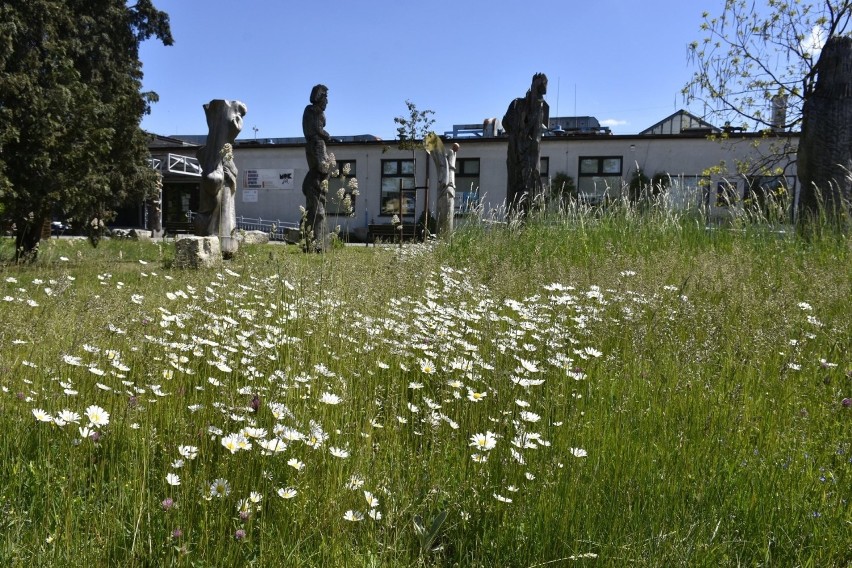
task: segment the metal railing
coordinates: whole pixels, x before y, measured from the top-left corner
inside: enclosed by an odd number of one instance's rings
[[[270,239],[284,241],[293,243],[298,242],[299,238],[300,228],[298,223],[282,221],[279,219],[273,219],[251,218],[237,215],[236,220],[238,229],[249,231],[261,231],[270,235]]]
[[[247,231],[260,231],[269,235],[271,240],[282,241],[292,243],[298,243],[300,236],[300,228],[298,223],[283,221],[279,219],[271,219],[253,218],[242,216],[236,216],[237,229]],[[192,223],[195,212],[190,211],[187,215],[188,221]]]

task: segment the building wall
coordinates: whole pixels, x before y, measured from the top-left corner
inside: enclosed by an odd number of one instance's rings
[[[549,177],[563,171],[578,183],[581,157],[621,157],[620,181],[627,183],[638,166],[649,177],[661,171],[673,176],[700,176],[705,170],[725,162],[732,169],[736,160],[758,155],[769,142],[752,133],[722,143],[699,136],[626,136],[548,137],[542,141],[542,156],[549,158]],[[305,202],[301,187],[308,167],[302,145],[239,145],[235,146],[235,161],[240,173],[236,208],[238,216],[278,220],[289,223],[299,223],[301,207]],[[370,223],[390,223],[390,215],[381,215],[380,200],[383,160],[411,158],[412,154],[380,142],[350,142],[329,145],[328,150],[337,156],[339,165],[346,161],[354,161],[360,194],[355,202],[354,217],[329,217],[328,222],[333,227],[339,224],[345,230],[364,228]],[[499,208],[504,204],[506,193],[506,138],[474,138],[449,141],[460,143],[458,158],[478,158],[480,167],[479,180],[480,197],[486,210]],[[430,208],[434,212],[436,191],[434,165],[424,151],[417,151],[417,202],[415,218],[423,211],[427,191],[423,189],[428,175],[430,182],[428,193]],[[722,176],[715,176],[710,182],[710,197],[677,192],[677,187],[673,188],[672,203],[681,208],[699,207],[703,204],[715,209],[714,191]],[[251,181],[245,176],[249,170],[269,173],[293,171],[290,187],[257,187],[257,179]],[[739,184],[736,190],[742,196],[743,183],[734,173],[725,178]],[[331,192],[336,190],[335,180],[331,180]],[[795,176],[794,168],[787,175]]]
[[[304,206],[305,201],[301,189],[301,183],[307,172],[307,165],[303,146],[255,146],[247,147],[236,145],[234,154],[234,158],[238,171],[239,177],[237,181],[236,215],[254,218],[271,219],[295,223],[299,222],[299,205]],[[281,172],[293,169],[293,180],[292,187],[271,187],[257,188],[246,179],[250,170],[258,171]]]
[[[736,173],[736,161],[750,159],[757,162],[769,152],[769,145],[778,141],[751,134],[733,137],[725,141],[708,140],[705,136],[614,136],[583,140],[565,145],[555,144],[551,158],[551,175],[563,171],[578,181],[580,158],[591,156],[620,156],[622,160],[622,180],[627,184],[638,168],[647,176],[652,178],[656,173],[668,174],[673,180],[669,191],[672,205],[680,209],[696,209],[703,206],[709,214],[724,216],[736,211],[745,191],[745,180]],[[697,192],[693,189],[684,188],[709,169],[717,167],[722,163],[726,164],[724,170],[709,177],[707,189]],[[732,205],[716,206],[717,200],[716,195],[719,184],[725,184],[738,198]],[[786,173],[794,201],[797,190],[795,163]],[[563,166],[554,168],[559,162]]]

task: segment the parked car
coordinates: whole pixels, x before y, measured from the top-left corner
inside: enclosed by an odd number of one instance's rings
[[[59,221],[51,221],[51,234],[55,236],[59,236],[63,234],[67,231],[71,231],[71,226],[65,222]]]

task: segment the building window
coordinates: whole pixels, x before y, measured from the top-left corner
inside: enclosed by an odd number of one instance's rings
[[[326,210],[328,215],[339,216],[350,216],[354,213],[357,196],[357,190],[353,195],[353,190],[357,188],[357,181],[353,182],[356,178],[356,160],[337,160],[336,168],[330,173]]]
[[[791,197],[794,193],[796,176],[750,176],[745,179],[743,194],[743,205],[745,212],[759,220],[769,220],[775,222],[779,222],[784,220],[790,209]]]
[[[549,157],[540,157],[540,173],[541,177],[545,178],[549,177]]]
[[[667,191],[669,203],[674,210],[681,210],[696,207],[701,205],[707,192],[711,182],[709,176],[699,175],[681,175],[670,175],[670,186]]]
[[[743,202],[756,201],[762,201],[776,199],[783,199],[792,194],[792,190],[795,188],[796,176],[753,176],[747,178],[744,185],[743,196]]]
[[[455,208],[455,214],[459,215],[467,213],[479,205],[480,172],[480,158],[460,158],[456,160],[456,166],[455,183],[456,187]]]
[[[580,196],[590,202],[595,203],[601,202],[608,198],[621,196],[623,156],[605,156],[603,157],[579,157],[579,164],[577,189]]]
[[[164,181],[162,193],[162,212],[163,222],[170,223],[185,223],[189,221],[188,214],[193,211],[198,211],[200,204],[200,184],[196,183],[188,183],[168,181]]]
[[[716,198],[715,207],[727,207],[736,203],[738,199],[738,182],[726,180],[722,180],[717,183]]]
[[[395,160],[382,160],[382,165],[380,215],[385,216],[397,215],[408,216],[413,216],[415,212],[416,195],[414,173],[414,159],[397,159]]]

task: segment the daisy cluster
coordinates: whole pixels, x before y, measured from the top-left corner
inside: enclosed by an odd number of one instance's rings
[[[321,294],[315,285],[297,285],[279,276],[244,276],[227,268],[208,284],[169,289],[149,324],[130,332],[109,323],[108,346],[85,344],[79,352],[63,354],[59,363],[61,379],[53,382],[67,399],[112,397],[107,406],[130,401],[123,425],[138,429],[146,414],[168,399],[180,397],[183,412],[171,429],[188,438],[163,448],[170,461],[162,478],[169,487],[193,486],[204,500],[228,498],[236,490],[226,476],[227,468],[215,469],[222,455],[259,460],[258,481],[284,500],[296,500],[313,478],[303,474],[313,468],[328,468],[330,460],[346,464],[346,490],[363,492],[364,499],[341,502],[340,516],[349,522],[383,518],[378,493],[388,491],[383,479],[366,480],[364,461],[382,446],[399,442],[399,432],[433,439],[452,456],[467,454],[466,460],[480,468],[493,461],[515,464],[510,481],[494,480],[492,495],[498,502],[511,503],[542,469],[563,468],[563,460],[586,457],[586,450],[574,445],[552,451],[552,437],[571,414],[577,420],[588,367],[603,354],[585,342],[589,325],[598,320],[606,299],[598,288],[581,291],[556,283],[542,286],[539,293],[523,299],[495,298],[484,287],[473,285],[465,271],[444,267],[426,275],[422,296],[396,298],[380,318]],[[73,409],[44,410],[41,398],[32,393],[36,420],[60,426],[80,421]],[[261,493],[247,486],[235,506],[244,517],[260,509]],[[108,426],[109,414],[95,404],[85,409],[89,422],[79,432]],[[142,304],[145,295],[122,283],[116,287],[134,304]],[[336,348],[317,353],[315,336]],[[199,426],[206,438],[201,445],[188,425]],[[188,480],[194,471],[204,471],[210,478]],[[362,384],[379,385],[373,392],[362,392]],[[99,283],[111,282],[111,274],[98,275]],[[210,467],[189,467],[207,459]]]
[[[586,368],[603,354],[586,343],[587,325],[598,320],[603,298],[595,287],[589,295],[556,283],[543,286],[540,293],[521,300],[496,298],[483,286],[473,285],[465,271],[444,267],[426,277],[429,283],[421,297],[404,297],[393,301],[383,317],[355,313],[350,328],[351,347],[376,362],[376,369],[367,369],[367,375],[388,375],[396,388],[375,401],[374,427],[408,429],[416,436],[428,436],[466,444],[471,462],[482,465],[494,459],[515,464],[517,483],[535,480],[542,464],[562,468],[561,456],[586,457],[586,451],[579,447],[561,448],[565,453],[528,463],[530,454],[546,454],[552,444],[549,438],[573,414],[575,419],[583,415],[576,407],[585,390]],[[519,485],[511,483],[496,489],[517,493]],[[497,501],[512,502],[496,493]]]
[[[151,271],[140,274],[168,286],[164,302],[151,302],[149,288],[114,282],[110,274],[98,275],[99,284],[114,287],[141,314],[125,326],[106,324],[103,336],[63,354],[57,362],[22,363],[48,379],[22,393],[40,427],[76,428],[75,444],[126,428],[143,431],[164,457],[160,474],[163,510],[171,510],[184,498],[200,503],[230,502],[239,518],[247,521],[277,501],[282,507],[305,498],[325,498],[334,518],[354,523],[387,521],[410,505],[389,477],[417,478],[432,459],[454,462],[461,519],[483,499],[496,508],[522,503],[525,495],[542,491],[555,477],[571,474],[590,454],[582,440],[583,404],[604,353],[594,344],[595,328],[613,317],[626,320],[670,300],[592,287],[580,289],[558,282],[537,285],[526,298],[499,297],[463,270],[441,267],[425,271],[419,293],[395,298],[380,314],[341,300],[324,290],[322,281],[291,281],[281,274],[243,274],[226,268],[208,282],[180,285]],[[34,295],[31,290],[7,279],[10,301],[25,305]],[[410,248],[396,260],[413,269],[423,251]],[[400,451],[412,457],[400,464]],[[168,418],[157,418],[160,407]]]

